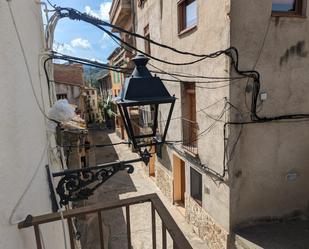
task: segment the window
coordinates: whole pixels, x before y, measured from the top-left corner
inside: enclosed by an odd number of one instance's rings
[[[56,95],[57,99],[58,100],[63,99],[67,99],[67,94],[58,94]]]
[[[156,152],[157,158],[158,156],[161,160],[162,158],[162,147],[163,145],[162,144],[158,144],[157,146],[156,144]]]
[[[191,196],[201,207],[202,205],[202,175],[192,168],[190,168],[190,182]]]
[[[299,15],[299,16],[304,14],[304,5],[305,1],[303,0],[272,0],[272,9],[273,15],[293,15],[291,16]]]
[[[147,0],[137,0],[138,3],[138,7],[143,7],[143,6],[146,1]]]
[[[151,53],[150,42],[146,40],[144,40],[145,52],[146,54],[150,55]],[[146,25],[144,29],[144,37],[150,39],[149,26],[150,25]]]
[[[180,34],[193,28],[197,25],[197,1],[195,0],[182,0],[178,2],[178,31]]]
[[[186,151],[195,156],[198,154],[197,145],[198,126],[196,116],[196,98],[195,83],[186,82],[182,82],[181,86],[181,90],[182,118],[182,130],[183,146]]]

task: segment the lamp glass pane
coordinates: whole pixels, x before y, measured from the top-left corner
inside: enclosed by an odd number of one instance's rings
[[[157,136],[156,136],[158,141],[159,141],[163,138],[167,123],[168,119],[168,117],[171,107],[172,104],[170,103],[166,103],[164,104],[160,104],[158,110],[158,123]],[[177,126],[175,126],[177,119],[172,119],[170,122],[169,126],[170,126],[169,130],[174,130],[173,128],[174,126],[176,130],[177,128]],[[178,139],[176,138],[171,139],[173,138],[172,137],[168,138],[169,137],[167,133],[167,138],[172,140]],[[179,119],[178,121],[180,121]]]
[[[146,139],[139,138],[137,137],[142,136],[147,136],[151,137],[152,136],[154,131],[155,115],[155,105],[144,105],[140,106],[136,106],[128,107],[128,112],[134,135],[138,140],[138,142],[144,141]]]

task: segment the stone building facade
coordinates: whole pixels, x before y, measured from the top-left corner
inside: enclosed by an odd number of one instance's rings
[[[87,85],[84,89],[85,94],[84,99],[85,97],[85,108],[86,110],[85,119],[87,123],[100,123],[103,121],[102,112],[102,102],[101,97],[98,93],[98,91],[96,88],[88,86]]]
[[[117,72],[111,70],[110,72],[112,84],[112,96],[115,97],[119,96],[125,78],[130,74],[132,66],[131,59],[135,56],[124,47],[118,47],[108,56],[109,65],[114,66],[121,68],[128,69],[127,73]],[[124,29],[131,31],[135,31],[135,27],[134,22],[135,19],[133,14],[132,9],[134,5],[134,1],[128,0],[116,0],[112,2],[111,10],[109,14],[111,24],[115,25]],[[122,139],[127,139],[127,135],[125,131],[124,126],[117,109],[116,105],[114,103],[113,108],[114,113],[116,113],[115,118],[115,129],[118,136]],[[112,29],[112,32],[118,33],[122,40],[133,46],[135,45],[134,37],[119,31],[116,29]]]
[[[83,94],[84,90],[84,86],[83,65],[74,63],[75,64],[55,64],[55,62],[53,66],[54,68],[54,79],[55,83],[56,95],[57,99],[67,99],[69,103],[76,106],[79,110],[82,118],[84,118],[85,112],[85,103]]]
[[[305,119],[297,120],[293,119],[270,121],[272,117],[309,113],[306,94],[309,90],[306,81],[308,77],[308,37],[307,1],[294,0],[288,7],[281,1],[264,0],[260,1],[249,0],[181,0],[148,0],[138,5],[132,0],[131,9],[135,32],[157,41],[183,51],[188,51],[199,54],[207,54],[233,47],[237,48],[239,55],[238,65],[240,70],[257,70],[261,76],[261,88],[257,101],[257,112],[260,117],[266,117],[267,122],[252,122],[252,93],[254,89],[253,80],[238,78],[229,56],[223,55],[190,65],[175,66],[152,60],[148,68],[156,72],[162,78],[168,79],[165,84],[171,94],[175,94],[177,99],[167,139],[175,142],[157,149],[157,158],[154,166],[156,183],[162,191],[175,205],[184,207],[187,219],[201,238],[205,239],[210,248],[230,248],[233,240],[233,232],[240,227],[257,222],[282,218],[296,214],[306,215],[308,211],[308,169],[309,125]],[[155,45],[141,39],[135,39],[136,47],[155,57],[168,61],[179,63],[190,62],[197,57],[182,55]],[[171,77],[157,72],[162,71],[186,75],[186,77]],[[162,123],[166,118],[167,114],[163,109],[160,114]],[[218,77],[216,81],[212,78],[195,77],[198,76]]]

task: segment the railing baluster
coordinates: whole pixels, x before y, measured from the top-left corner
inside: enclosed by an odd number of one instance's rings
[[[36,240],[37,249],[42,249],[42,247],[40,235],[39,227],[38,225],[34,225],[35,238]]]
[[[148,202],[151,202],[152,241],[153,249],[156,249],[157,240],[156,217],[160,216],[162,223],[162,248],[167,249],[167,240],[166,233],[168,231],[172,239],[174,249],[192,249],[192,247],[169,212],[160,199],[156,194],[150,194],[146,195],[140,196],[114,201],[101,203],[91,206],[64,211],[62,216],[58,213],[53,213],[34,217],[30,216],[24,221],[18,224],[18,228],[20,229],[32,226],[34,227],[35,237],[37,249],[43,249],[43,245],[39,228],[39,224],[46,224],[58,221],[61,221],[62,217],[67,219],[70,238],[71,249],[76,249],[73,222],[73,217],[80,217],[91,213],[98,215],[101,245],[101,249],[105,246],[103,245],[104,239],[103,234],[102,212],[106,210],[110,210],[126,207],[127,234],[128,248],[131,249],[132,245],[131,236],[130,211],[130,206]]]
[[[153,249],[156,249],[156,223],[155,208],[152,202],[151,203],[151,208],[152,224],[152,241]]]
[[[126,205],[126,213],[127,229],[127,237],[128,245],[128,249],[131,249],[131,235],[130,220],[130,206],[128,205]]]
[[[100,210],[98,213],[99,232],[101,247],[101,249],[104,249],[104,240],[103,231],[102,216]]]
[[[167,248],[167,244],[166,233],[166,228],[163,222],[163,219],[162,222],[162,248],[165,249]]]
[[[73,225],[72,218],[68,217],[70,218],[67,218],[69,232],[69,236],[70,240],[71,249],[75,249],[74,236],[74,230]]]

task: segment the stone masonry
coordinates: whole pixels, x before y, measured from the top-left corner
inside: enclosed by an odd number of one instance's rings
[[[158,162],[156,162],[155,171],[156,176],[155,180],[156,184],[158,187],[171,203],[173,199],[173,197],[172,199],[173,187],[173,179],[169,172]]]
[[[202,239],[207,243],[210,248],[215,249],[227,249],[228,234],[225,230],[218,226],[213,218],[209,216],[205,210],[196,202],[188,195],[186,194],[185,200],[186,206],[186,219],[193,227],[194,232]]]

